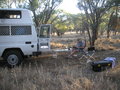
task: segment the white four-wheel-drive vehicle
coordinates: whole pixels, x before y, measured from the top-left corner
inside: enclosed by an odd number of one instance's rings
[[[7,61],[8,65],[12,66],[19,65],[25,56],[37,55],[44,51],[49,51],[50,49],[50,41],[51,25],[47,24],[42,25],[38,28],[40,29],[36,31],[32,18],[32,16],[31,11],[30,11],[26,9],[0,9],[0,55],[3,59]]]

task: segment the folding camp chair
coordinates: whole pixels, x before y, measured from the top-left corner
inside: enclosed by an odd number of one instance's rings
[[[95,50],[88,50],[90,49],[86,50],[84,49],[82,50],[81,50],[74,55],[73,54],[72,58],[76,58],[80,60],[84,58],[88,60],[87,61],[95,60],[94,56],[95,52]],[[68,49],[71,51],[72,49],[73,48]],[[69,56],[68,58],[70,58]]]
[[[78,59],[80,60],[84,58],[86,58],[88,60],[95,60],[94,56],[95,52],[95,50],[91,51],[87,51],[79,52],[79,54],[83,55]]]

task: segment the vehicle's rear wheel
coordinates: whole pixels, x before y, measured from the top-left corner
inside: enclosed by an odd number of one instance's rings
[[[23,58],[20,52],[16,50],[9,50],[11,51],[7,51],[4,55],[3,58],[6,60],[9,67],[13,67],[18,65],[22,63],[20,62],[24,59]]]

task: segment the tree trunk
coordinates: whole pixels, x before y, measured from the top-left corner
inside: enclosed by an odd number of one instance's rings
[[[112,19],[114,12],[115,11],[113,11],[110,16],[109,22],[108,25],[107,34],[107,38],[111,37],[110,36],[110,30],[112,26]]]
[[[34,19],[35,23],[37,27],[39,26],[36,15],[35,11],[33,11]]]
[[[117,32],[115,29],[114,34],[116,37]]]
[[[92,32],[92,42],[91,47],[94,47],[95,41],[97,39],[98,35],[98,29],[96,28],[97,29],[93,29]]]
[[[107,33],[107,38],[111,37],[110,36],[110,30],[108,28]]]
[[[90,28],[87,28],[87,32],[89,37],[90,48],[92,44],[91,40],[92,42],[91,35],[89,29]]]

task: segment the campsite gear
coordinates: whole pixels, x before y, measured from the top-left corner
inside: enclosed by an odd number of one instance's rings
[[[80,60],[84,58],[88,59],[87,60],[87,63],[91,62],[91,60],[95,60],[94,56],[95,52],[94,50],[92,51],[87,51],[79,52],[82,56],[78,59]],[[89,60],[90,60],[90,61],[89,62]]]
[[[95,49],[95,47],[88,47],[88,51],[94,51]]]
[[[96,61],[91,63],[92,67],[92,70],[98,72],[103,71],[110,68],[114,68],[115,64],[115,62],[116,58],[112,57],[108,57],[103,60],[101,61]]]
[[[112,68],[116,67],[115,66],[115,64],[116,58],[114,57],[108,57],[103,60],[108,61],[112,61]]]
[[[92,61],[93,60],[89,60],[89,58],[86,63],[91,63]]]
[[[98,72],[103,71],[109,68],[112,68],[112,61],[108,61],[102,60],[104,61],[97,61],[92,63],[92,70]]]

